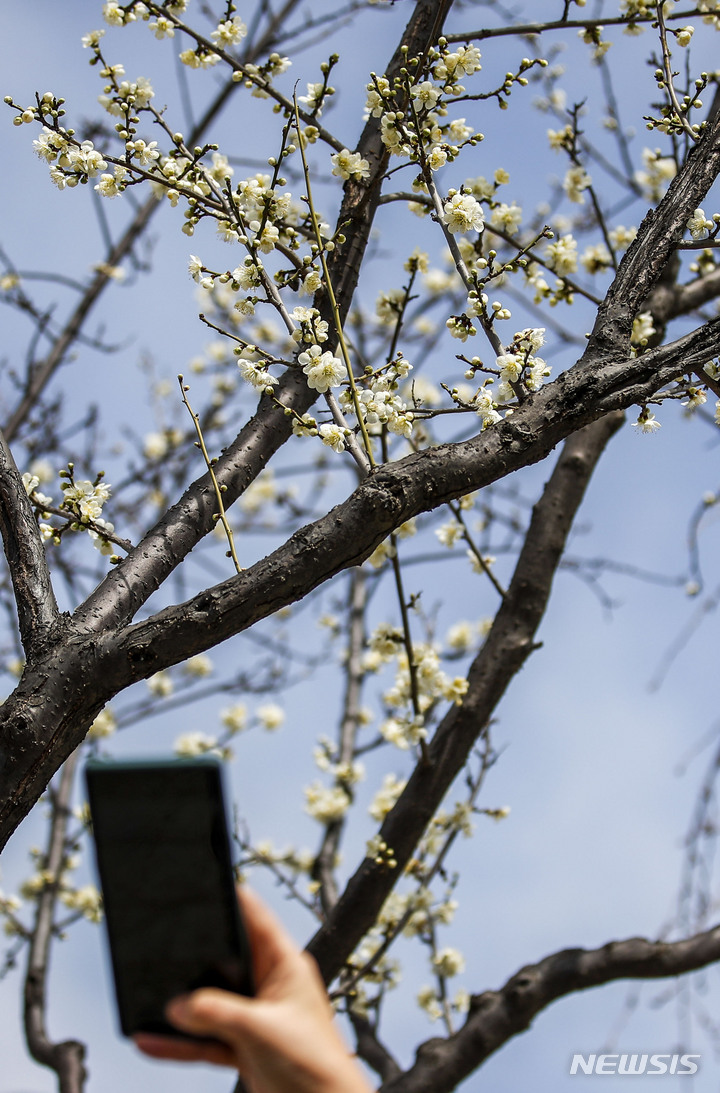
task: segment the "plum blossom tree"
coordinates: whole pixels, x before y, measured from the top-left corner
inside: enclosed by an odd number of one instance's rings
[[[337,733],[316,740],[317,779],[305,788],[306,807],[321,831],[314,851],[280,850],[237,829],[239,867],[269,871],[315,922],[308,943],[362,1057],[386,1093],[454,1089],[557,998],[618,979],[678,977],[720,958],[719,929],[691,928],[680,941],[616,940],[595,950],[564,949],[514,973],[500,990],[455,990],[463,955],[444,939],[456,906],[452,848],[483,816],[502,820],[508,809],[484,802],[485,777],[498,758],[490,731],[499,703],[530,656],[588,483],[628,412],[636,432],[651,434],[682,405],[698,431],[720,423],[719,213],[709,212],[720,163],[718,79],[695,60],[715,48],[720,2],[703,0],[677,13],[668,0],[551,0],[507,9],[497,0],[354,0],[344,7],[304,0],[194,6],[187,0],[107,0],[81,44],[100,79],[100,119],[82,121],[83,104],[65,100],[62,89],[5,97],[9,115],[44,165],[66,202],[94,201],[105,249],[90,278],[25,272],[23,257],[2,252],[2,301],[32,329],[26,353],[4,363],[0,448],[0,522],[5,552],[2,655],[13,684],[0,709],[0,845],[45,794],[50,806],[47,842],[20,894],[0,897],[11,963],[25,956],[25,1035],[32,1058],[56,1071],[62,1093],[83,1090],[85,1044],[50,1040],[45,1020],[49,947],[76,919],[101,919],[98,891],[73,879],[86,818],[70,809],[78,756],[112,749],[117,729],[210,694],[224,695],[217,732],[182,733],[177,753],[234,755],[249,727],[277,730],[286,716],[274,695],[320,667],[339,646]],[[149,380],[156,425],[115,451],[103,433],[113,414],[111,383],[104,412],[65,405],[75,359],[106,360],[111,336],[90,325],[104,297],[124,292],[121,280],[148,276],[143,242],[158,214],[187,237],[187,265],[212,342],[169,384]],[[428,949],[432,980],[417,1000],[444,1032],[420,1044],[413,1065],[403,1068],[384,1039],[381,1004],[399,978],[393,948],[402,936]],[[443,637],[412,573],[416,562],[446,571],[452,557],[478,589],[471,619],[456,618]],[[348,22],[395,27],[406,20],[390,50],[381,35],[363,34],[364,80],[358,91],[334,48]],[[179,95],[134,72],[141,34],[180,60]],[[561,176],[517,181],[506,157],[508,138],[544,144]],[[257,635],[256,660],[218,682],[208,651],[243,634]],[[499,487],[544,460],[548,479],[530,511]],[[309,653],[286,619],[305,603],[322,613],[323,645]],[[612,52],[632,55],[640,88],[620,107]],[[563,40],[592,72],[580,96],[557,56]],[[384,769],[363,815],[359,785],[369,757]],[[339,851],[358,830],[365,848],[349,870],[339,865]]]

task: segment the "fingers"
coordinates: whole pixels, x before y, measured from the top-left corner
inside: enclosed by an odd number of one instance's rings
[[[146,1033],[137,1033],[132,1037],[136,1047],[143,1053],[153,1058],[187,1062],[197,1061],[232,1067],[237,1065],[234,1053],[225,1045],[218,1043],[201,1043],[188,1040],[183,1040]]]
[[[172,1000],[166,1007],[166,1018],[178,1029],[199,1036],[208,1036],[222,1041],[230,1045],[235,1045],[245,1030],[253,1003],[246,1000],[241,996],[213,988],[205,988]]]

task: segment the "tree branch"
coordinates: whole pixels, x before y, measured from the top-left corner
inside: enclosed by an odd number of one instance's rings
[[[102,618],[74,620],[70,633],[25,675],[3,706],[3,733],[0,750],[0,848],[35,801],[105,703],[126,686],[215,645],[299,599],[343,569],[361,563],[390,532],[411,517],[487,485],[514,470],[545,458],[558,442],[607,412],[644,402],[668,382],[690,369],[700,368],[720,350],[720,319],[675,342],[632,358],[603,364],[597,359],[587,358],[533,395],[511,415],[467,442],[439,445],[382,467],[325,517],[297,531],[283,546],[244,572],[122,631],[110,625],[102,637],[97,636]]]
[[[107,270],[120,264],[131,252],[137,240],[143,233],[156,210],[161,207],[161,202],[152,195],[138,210],[122,236],[103,259],[103,268],[96,273],[44,360],[32,367],[22,397],[5,424],[4,431],[8,441],[12,441],[20,427],[59,367],[64,363],[68,352],[78,337],[91,311],[113,279]],[[191,148],[200,141],[206,129],[218,115],[239,85],[229,79],[211,103],[188,137],[188,143]],[[271,48],[281,21],[296,4],[296,0],[291,0],[269,24],[265,31],[243,56],[243,63],[256,60],[267,48]]]
[[[0,430],[0,530],[12,581],[18,614],[21,640],[28,660],[46,642],[58,622],[60,615],[53,589],[44,549],[32,506],[4,434]]]
[[[341,570],[361,563],[401,523],[500,479],[520,467],[540,461],[564,438],[608,412],[646,401],[671,379],[702,365],[720,350],[720,319],[675,342],[633,358],[601,365],[594,359],[586,360],[541,389],[509,416],[468,441],[444,444],[413,454],[382,467],[325,516],[295,532],[286,543],[252,567],[107,639],[107,653],[121,658],[127,664],[124,686],[212,646],[301,598]]]
[[[351,766],[353,758],[358,727],[363,673],[361,667],[361,657],[365,641],[365,613],[367,602],[366,576],[362,570],[356,569],[351,573],[348,601],[348,638],[346,664],[346,681],[337,752],[337,764]],[[325,915],[330,913],[338,898],[337,885],[335,877],[336,861],[342,833],[345,825],[343,817],[327,823],[313,867],[313,877],[320,882],[320,896]]]
[[[598,313],[584,358],[597,353],[603,356],[616,354],[629,343],[633,320],[659,280],[683,235],[688,218],[700,204],[720,171],[720,113],[708,121],[701,140],[692,148],[659,204],[645,216],[634,239],[623,258]]]
[[[567,441],[533,515],[510,585],[489,633],[468,674],[469,687],[461,706],[453,706],[441,721],[428,748],[428,761],[418,764],[401,795],[378,832],[399,865],[393,871],[367,857],[350,880],[327,923],[315,934],[308,947],[318,963],[326,982],[332,980],[372,924],[453,780],[463,767],[474,744],[511,681],[533,649],[535,634],[545,611],[555,573],[572,523],[593,471],[604,448],[621,423],[621,415],[612,415],[575,434]]]
[[[640,938],[611,942],[596,950],[570,949],[554,953],[537,964],[524,966],[498,991],[487,991],[472,997],[468,1016],[462,1028],[446,1039],[434,1038],[419,1046],[414,1064],[408,1071],[383,1083],[382,1093],[423,1093],[430,1088],[436,1093],[448,1093],[511,1038],[527,1029],[538,1014],[554,1001],[567,995],[621,979],[657,979],[684,974],[704,967],[720,958],[720,925],[711,930],[677,942],[651,941]]]
[[[78,751],[68,759],[63,768],[53,809],[48,848],[43,867],[47,872],[47,882],[38,897],[34,926],[32,932],[24,990],[24,1019],[26,1040],[30,1054],[39,1063],[56,1071],[59,1081],[59,1093],[82,1093],[86,1074],[84,1065],[85,1047],[78,1041],[50,1042],[45,1025],[47,976],[54,915],[59,883],[67,851],[66,838],[74,773],[79,756]]]
[[[95,627],[126,624],[186,555],[214,526],[215,494],[207,474],[191,485],[177,504],[173,506],[125,559],[105,579],[84,603],[77,617],[81,624]],[[224,492],[225,506],[229,508],[291,434],[293,416],[286,415],[278,402],[302,416],[314,402],[318,393],[309,389],[303,375],[288,370],[275,391],[275,400],[261,399],[257,411],[215,466],[215,474]],[[337,231],[341,229],[347,241],[329,255],[328,266],[342,322],[348,314],[368,243],[389,155],[381,140],[380,119],[369,118],[356,149],[371,165],[370,178],[361,184],[350,179],[345,183],[343,200],[337,220]],[[411,17],[387,70],[390,80],[410,56],[424,53],[436,40],[453,0],[417,0]],[[315,301],[332,329],[333,321],[322,289]]]
[[[685,315],[717,298],[720,293],[720,266],[711,272],[685,284],[657,284],[647,301],[647,305],[658,325],[667,323],[673,319]]]
[[[357,1051],[358,1057],[364,1060],[380,1077],[384,1082],[402,1074],[400,1066],[384,1045],[380,1042],[376,1030],[367,1018],[351,1012],[349,1016],[356,1037]]]

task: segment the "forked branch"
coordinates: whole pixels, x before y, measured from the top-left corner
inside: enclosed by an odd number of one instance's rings
[[[462,1028],[450,1037],[428,1040],[418,1048],[415,1064],[401,1075],[391,1078],[381,1086],[382,1093],[425,1093],[429,1088],[435,1093],[448,1093],[510,1039],[528,1028],[536,1016],[553,1002],[572,993],[623,979],[660,979],[696,971],[720,959],[720,925],[685,940],[670,942],[634,938],[611,942],[596,950],[568,949],[552,954],[536,964],[522,967],[501,989],[472,996],[468,1016]]]

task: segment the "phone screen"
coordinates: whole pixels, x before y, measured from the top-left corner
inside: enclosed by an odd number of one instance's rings
[[[85,769],[121,1026],[126,1036],[141,1031],[183,1036],[164,1019],[165,1004],[176,995],[205,985],[252,995],[249,948],[240,919],[233,877],[219,762],[205,759],[131,763],[91,761]]]

